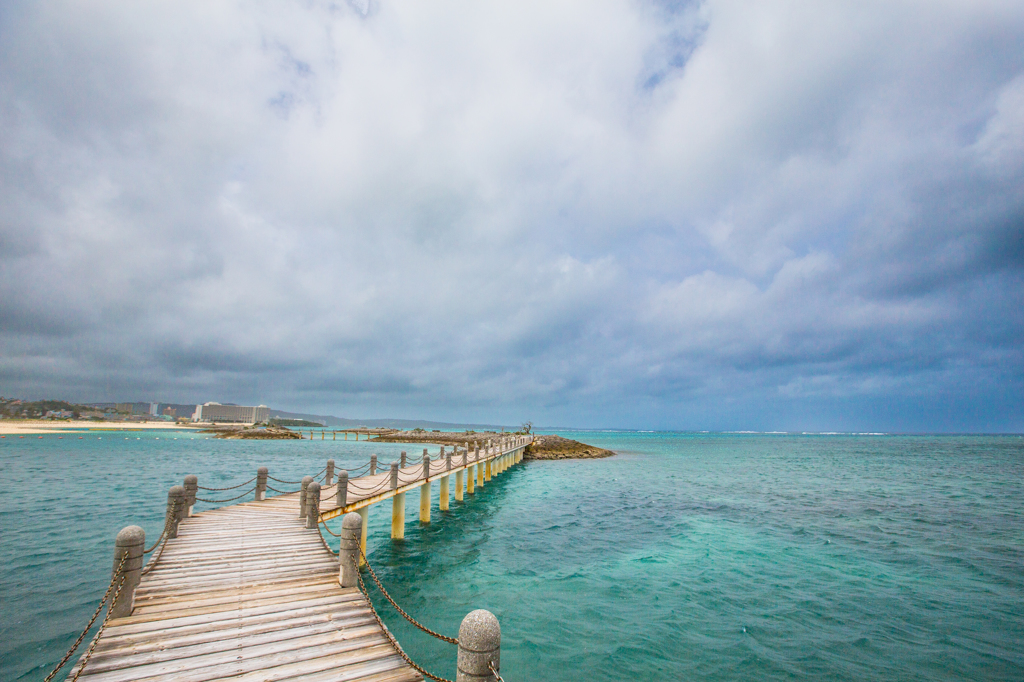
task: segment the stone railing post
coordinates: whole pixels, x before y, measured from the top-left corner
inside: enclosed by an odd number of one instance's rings
[[[343,516],[339,552],[339,583],[342,588],[349,588],[358,586],[358,569],[360,558],[360,549],[362,525],[362,516],[356,512],[349,512]]]
[[[316,528],[319,521],[319,516],[320,494],[321,488],[319,482],[313,481],[308,484],[306,491],[306,528]]]
[[[262,501],[266,499],[267,488],[269,471],[267,467],[259,467],[257,471],[257,477],[255,495],[255,501]]]
[[[423,468],[423,476],[424,480],[428,479],[430,475],[430,466],[431,460],[429,455],[425,450],[422,458]]]
[[[198,477],[195,475],[185,475],[183,486],[185,490],[186,498],[186,507],[184,516],[188,517],[192,516],[192,511],[195,504],[198,490]]]
[[[497,618],[487,610],[479,609],[468,614],[463,620],[460,627],[458,637],[457,671],[456,682],[494,682],[496,673],[500,671],[500,628]]]
[[[306,507],[307,505],[307,492],[309,484],[313,482],[313,477],[309,476],[305,476],[301,481],[301,486],[299,500],[299,518],[305,518],[307,513]]]
[[[110,617],[125,617],[131,615],[133,609],[135,591],[141,579],[141,570],[143,566],[143,559],[145,540],[145,532],[141,527],[132,525],[122,529],[116,536],[112,576],[115,581],[115,591],[119,575],[123,577],[123,584],[116,600],[109,606]]]
[[[336,498],[337,507],[340,509],[345,507],[347,503],[347,492],[349,477],[347,470],[339,470],[338,472]]]
[[[325,485],[329,486],[333,484],[334,475],[335,471],[335,459],[328,459],[327,461],[325,479]]]
[[[402,451],[401,454],[400,468],[405,468],[407,465],[407,455],[406,451]]]
[[[377,471],[378,462],[377,455],[371,455],[370,462],[369,475],[375,475]]]
[[[465,447],[465,448],[463,452],[463,463],[462,461],[463,466],[468,466],[469,446],[466,442]]]
[[[398,463],[391,463],[390,482],[390,486],[391,490],[396,490],[398,486],[398,473],[400,468]]]
[[[178,526],[181,519],[181,512],[185,503],[185,492],[183,486],[176,485],[169,489],[167,501],[166,518],[168,538],[177,538]]]
[[[452,453],[448,453],[445,455],[446,463],[446,470],[450,471],[452,467]]]

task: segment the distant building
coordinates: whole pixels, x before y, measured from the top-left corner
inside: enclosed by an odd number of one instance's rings
[[[269,407],[262,405],[253,407],[249,406],[223,405],[213,402],[209,402],[202,405],[197,405],[192,420],[196,422],[218,422],[252,424],[269,421]]]
[[[159,403],[149,403],[149,414],[152,416],[159,416]]]
[[[177,409],[172,407],[168,406],[163,409],[162,413],[164,416],[177,417]]]

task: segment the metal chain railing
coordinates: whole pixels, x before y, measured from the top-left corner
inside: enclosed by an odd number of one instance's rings
[[[96,635],[91,642],[85,653],[81,662],[77,667],[74,676],[64,682],[76,682],[90,660],[96,645],[106,626],[111,614],[111,608],[108,607],[107,612]],[[123,576],[119,584],[110,603],[111,607],[117,600],[125,583]]]
[[[488,661],[488,666],[491,672],[494,676],[497,682],[504,682],[503,679],[495,668],[492,661]]]
[[[213,491],[220,492],[239,488],[255,481],[257,477],[253,477],[247,481],[236,485],[223,488],[206,487],[202,486],[197,486],[200,490]]]
[[[360,555],[366,567],[381,593],[400,614],[413,625],[422,631],[436,638],[454,645],[458,645],[458,640],[436,632],[419,623],[414,619],[399,606],[385,589],[374,571],[360,545],[359,550]]]
[[[294,491],[281,491],[274,488],[268,485],[267,484],[267,489],[276,493],[284,495],[285,494],[293,494],[301,491],[298,490]]]
[[[122,577],[121,584],[122,586],[124,581],[121,571],[128,557],[128,552],[125,551],[112,577],[108,587],[96,610],[83,631],[59,663],[49,674],[44,680],[44,682],[50,682],[68,661],[80,645],[100,614],[109,597],[118,577]],[[115,595],[114,600],[115,602],[120,590],[120,585]],[[103,622],[106,623],[106,617]]]
[[[222,500],[210,500],[196,497],[196,501],[207,503],[217,504],[222,503],[234,501],[242,498],[255,491],[255,486],[235,497]]]
[[[362,577],[362,573],[358,571],[356,573],[360,590],[366,598],[367,602],[370,607],[371,613],[378,625],[397,653],[412,667],[421,674],[437,682],[453,682],[429,672],[417,664],[406,654],[397,641],[383,622],[372,603]]]

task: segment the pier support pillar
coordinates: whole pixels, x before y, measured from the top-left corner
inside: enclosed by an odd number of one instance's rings
[[[484,480],[488,482],[492,479],[492,466],[493,460],[487,460],[485,464]]]
[[[449,476],[445,476],[440,479],[439,504],[439,509],[446,512],[449,508],[450,493],[449,488],[449,484],[450,474]]]
[[[360,551],[362,527],[362,517],[357,513],[351,512],[343,516],[339,552],[339,583],[342,588],[356,587],[358,583],[358,570],[360,559]]]
[[[195,475],[185,475],[183,488],[184,486],[186,497],[186,508],[183,516],[189,517],[192,516],[192,512],[195,504],[198,490],[198,477]]]
[[[471,494],[475,494],[475,482],[476,472],[475,470],[477,465],[468,465],[470,466],[466,469],[467,473],[467,493]]]
[[[391,539],[404,539],[405,505],[405,493],[399,493],[392,497],[393,504],[392,508]]]
[[[461,503],[464,499],[464,493],[463,495],[464,486],[465,470],[460,470],[456,472],[455,500]]]
[[[368,516],[369,506],[360,508],[357,512],[361,518],[361,524],[360,547],[361,551],[360,558],[360,567],[366,563],[363,558],[366,552],[366,542],[368,527]]]
[[[420,487],[419,519],[421,523],[430,523],[431,519],[431,482],[425,481]]]
[[[481,609],[469,613],[463,620],[460,626],[458,637],[457,669],[456,682],[493,682],[500,671],[500,628],[497,618],[488,611]]]
[[[477,474],[476,479],[476,485],[482,488],[484,485],[484,473],[485,463],[481,462],[476,465]]]
[[[116,600],[110,606],[110,617],[125,617],[131,615],[133,609],[135,591],[141,579],[141,570],[143,566],[143,559],[145,540],[145,532],[141,527],[132,525],[124,528],[116,535],[112,578],[116,579],[119,575],[123,576],[123,584]]]

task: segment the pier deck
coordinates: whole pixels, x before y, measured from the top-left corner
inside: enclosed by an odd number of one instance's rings
[[[448,509],[451,478],[455,477],[456,499],[480,486],[521,459],[530,438],[516,437],[473,451],[414,459],[377,474],[348,479],[345,472],[340,505],[338,492],[342,479],[332,485],[333,459],[323,471],[324,497],[315,476],[303,478],[302,490],[263,499],[268,488],[268,469],[260,467],[256,479],[256,486],[238,497],[254,492],[256,500],[191,514],[199,487],[196,476],[185,477],[193,492],[190,499],[181,485],[170,488],[166,528],[147,567],[142,569],[144,531],[135,525],[121,530],[115,550],[115,569],[111,584],[130,585],[128,593],[115,592],[105,624],[66,679],[89,682],[201,682],[230,679],[237,682],[299,680],[307,682],[408,682],[424,680],[381,626],[366,596],[356,587],[341,587],[358,582],[359,547],[365,552],[367,510],[373,504],[392,498],[392,538],[404,537],[406,491],[420,488],[420,522],[430,522],[431,482],[440,480],[440,509]],[[492,613],[476,610],[463,621],[482,633],[471,641],[494,642],[493,649],[475,649],[461,665],[470,666],[472,680],[490,676],[497,666],[500,631]],[[318,524],[351,511],[358,511],[349,546],[342,540],[343,563],[322,538]]]
[[[177,538],[170,539],[154,569],[141,579],[131,617],[110,618],[79,680],[93,682],[126,682],[134,680],[193,682],[229,679],[241,682],[270,680],[400,682],[424,679],[396,653],[373,618],[367,601],[358,589],[338,586],[338,559],[324,551],[316,529],[306,529],[299,515],[298,493],[201,512],[181,523]]]

